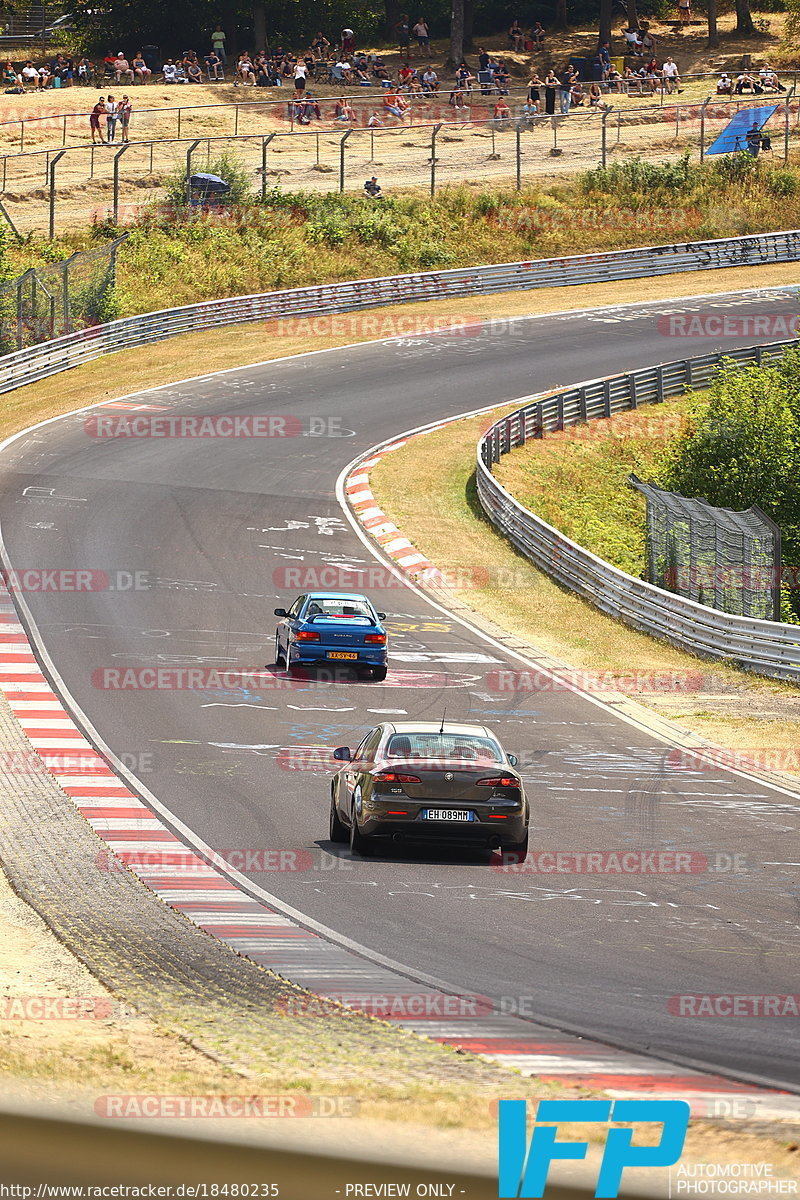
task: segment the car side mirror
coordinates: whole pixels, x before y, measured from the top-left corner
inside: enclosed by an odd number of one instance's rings
[[[288,615],[286,610],[283,608],[274,608],[274,615],[280,617],[285,617]]]
[[[519,761],[517,756],[513,754],[508,754],[507,756],[508,760],[512,766],[516,767]]]
[[[335,749],[333,753],[333,759],[341,761],[352,761],[352,754],[350,748],[345,746],[343,746]]]
[[[379,612],[376,614],[379,620],[382,620],[386,619],[387,615],[388,614],[381,612]]]

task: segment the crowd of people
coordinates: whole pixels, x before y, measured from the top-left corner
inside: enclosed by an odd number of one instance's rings
[[[117,130],[119,127],[121,143],[129,142],[129,129],[132,110],[132,102],[127,94],[122,95],[118,102],[111,93],[105,97],[100,96],[91,111],[90,118],[90,127],[93,144],[115,144]],[[101,126],[104,119],[105,129]]]

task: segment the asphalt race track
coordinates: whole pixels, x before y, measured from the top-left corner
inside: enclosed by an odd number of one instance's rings
[[[200,378],[145,394],[142,410],[205,414],[279,414],[298,418],[306,437],[105,439],[87,435],[84,415],[68,415],[13,442],[0,455],[0,526],[11,567],[56,567],[146,573],[147,587],[75,593],[27,592],[35,638],[44,646],[69,692],[102,739],[179,820],[220,851],[288,848],[312,851],[304,871],[245,870],[260,887],[346,938],[466,993],[489,994],[513,1011],[661,1055],[800,1090],[800,1031],[796,1020],[758,1017],[680,1017],[669,999],[681,994],[783,995],[798,992],[797,796],[721,769],[671,770],[667,746],[595,701],[561,691],[517,695],[492,690],[490,672],[520,663],[404,586],[372,590],[377,607],[390,614],[390,675],[385,684],[348,679],[326,684],[158,690],[103,688],[103,668],[170,666],[256,670],[273,663],[274,609],[299,594],[286,570],[375,563],[336,502],[335,481],[343,468],[368,447],[428,421],[599,375],[763,340],[751,334],[725,340],[665,337],[657,331],[658,315],[681,311],[743,314],[797,311],[795,293],[780,291],[513,321],[471,336],[432,336],[353,347]],[[296,769],[304,745],[355,745],[367,727],[392,714],[439,719],[446,704],[448,718],[488,723],[522,760],[532,807],[532,848],[544,850],[673,849],[705,853],[713,869],[686,875],[547,875],[497,873],[480,853],[395,851],[375,860],[352,860],[348,849],[327,843],[328,772]],[[746,855],[740,870],[714,870],[738,853]],[[130,400],[106,413],[132,413]]]

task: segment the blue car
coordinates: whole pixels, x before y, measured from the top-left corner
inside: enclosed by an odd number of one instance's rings
[[[387,614],[377,612],[367,597],[359,594],[342,592],[311,592],[298,597],[288,611],[280,607],[274,610],[276,616],[282,618],[276,632],[275,661],[277,666],[283,666],[290,672],[303,666],[349,666],[359,672],[369,670],[374,680],[385,680],[387,673],[387,635],[382,623]]]

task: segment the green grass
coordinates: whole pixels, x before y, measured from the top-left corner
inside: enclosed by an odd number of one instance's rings
[[[554,256],[641,245],[737,235],[800,226],[800,168],[742,162],[741,157],[732,164],[725,159],[704,167],[683,162],[659,165],[632,160],[522,191],[460,186],[445,189],[433,200],[419,194],[393,195],[379,203],[348,194],[285,193],[275,187],[264,200],[253,194],[222,221],[191,220],[155,206],[137,222],[119,255],[116,309],[122,316],[205,299],[362,277]],[[53,243],[33,238],[10,250],[13,273],[99,244],[117,235],[120,229],[109,223],[64,235]]]
[[[644,497],[627,482],[630,472],[647,481],[652,481],[661,461],[666,441],[677,432],[684,416],[697,401],[697,396],[644,407],[632,413],[581,426],[534,441],[504,457],[494,470],[495,477],[523,504],[574,541],[632,575],[641,576],[645,565],[646,530]]]

